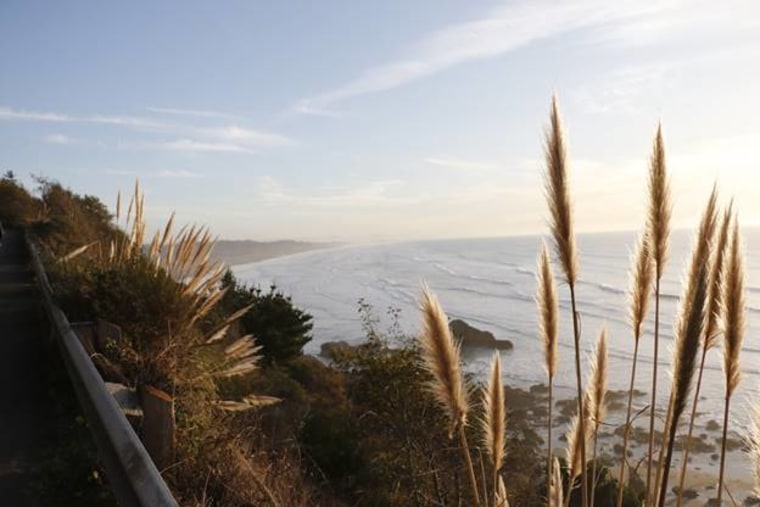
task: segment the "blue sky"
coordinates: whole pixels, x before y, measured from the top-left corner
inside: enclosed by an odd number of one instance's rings
[[[206,223],[220,237],[236,239],[382,240],[524,234],[544,231],[545,207],[541,193],[542,135],[553,90],[559,95],[570,144],[571,173],[579,231],[637,229],[642,222],[648,154],[658,119],[663,120],[674,187],[676,224],[690,227],[715,180],[726,197],[735,196],[744,224],[760,224],[760,7],[755,1],[499,1],[269,2],[260,1],[44,2],[3,0],[0,13],[0,170],[12,170],[31,186],[30,174],[56,179],[79,192],[92,193],[113,206],[118,190],[128,191],[138,177],[145,189],[149,222],[156,227],[175,209],[180,222]]]

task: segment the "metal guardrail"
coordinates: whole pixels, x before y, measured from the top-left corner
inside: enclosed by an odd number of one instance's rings
[[[177,506],[178,504],[155,465],[111,394],[107,391],[103,380],[78,338],[72,330],[67,317],[54,302],[48,278],[40,259],[39,253],[27,236],[26,241],[32,263],[44,300],[44,306],[50,319],[65,365],[79,401],[91,428],[116,499],[120,505],[127,507],[152,507]]]

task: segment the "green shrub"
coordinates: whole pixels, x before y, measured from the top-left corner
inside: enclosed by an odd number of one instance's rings
[[[261,348],[262,359],[265,364],[279,363],[284,364],[303,354],[303,347],[311,340],[312,316],[293,305],[291,298],[279,291],[276,286],[270,286],[268,293],[259,288],[249,287],[239,283],[229,270],[222,279],[222,286],[228,290],[220,305],[221,311],[227,311],[252,305],[251,309],[239,320],[242,334],[252,334]]]

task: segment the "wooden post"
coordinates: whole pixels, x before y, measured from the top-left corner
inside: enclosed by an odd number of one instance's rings
[[[174,449],[175,427],[173,398],[167,393],[152,386],[144,385],[139,388],[140,397],[143,411],[141,439],[146,449],[159,470],[163,470],[174,462]]]

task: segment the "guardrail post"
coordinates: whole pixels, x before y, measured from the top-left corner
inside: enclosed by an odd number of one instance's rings
[[[146,449],[156,465],[159,469],[163,469],[174,463],[174,448],[175,430],[174,403],[173,399],[169,394],[150,385],[144,385],[139,387],[139,393],[143,416],[141,436]]]

